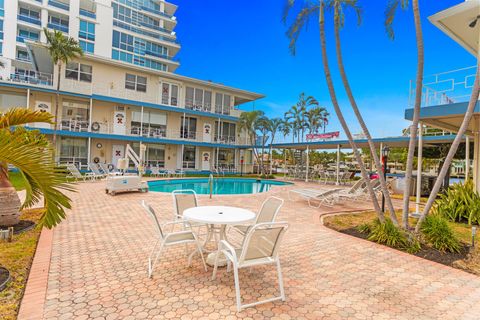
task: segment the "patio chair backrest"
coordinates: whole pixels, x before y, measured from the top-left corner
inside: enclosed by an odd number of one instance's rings
[[[152,176],[153,175],[159,175],[160,172],[158,167],[153,166],[153,167],[150,168]]]
[[[349,194],[352,194],[356,192],[360,189],[361,189],[364,184],[364,180],[363,179],[359,179],[361,180],[356,181],[351,187],[348,191]]]
[[[99,169],[98,165],[95,163],[89,163],[88,165],[91,171],[96,175],[102,175],[102,174]]]
[[[157,216],[153,208],[148,204],[147,204],[145,200],[142,200],[141,204],[142,204],[148,215],[149,215],[153,222],[157,231],[158,231],[161,238],[164,238],[164,236],[162,228]]]
[[[67,168],[72,175],[73,176],[77,178],[82,177],[82,175],[81,173],[75,165],[70,163],[66,165]]]
[[[99,163],[98,166],[104,173],[105,174],[109,174],[110,172],[110,170],[107,164],[105,163]]]
[[[262,205],[261,209],[256,219],[256,224],[260,223],[273,222],[275,219],[282,206],[283,206],[284,200],[280,198],[272,196],[265,200]]]
[[[174,219],[182,219],[184,210],[198,206],[197,196],[195,191],[187,189],[188,190],[176,190],[172,192],[172,194],[174,205]]]
[[[249,230],[243,242],[242,249],[240,254],[239,263],[247,261],[267,258],[276,259],[281,241],[285,232],[289,225],[285,222],[279,222],[275,223],[269,222],[271,223],[263,223],[252,226]]]

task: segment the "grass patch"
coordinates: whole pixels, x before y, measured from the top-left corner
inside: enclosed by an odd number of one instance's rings
[[[37,227],[29,231],[14,236],[13,241],[11,242],[0,241],[0,265],[10,270],[11,280],[4,291],[0,292],[0,318],[4,320],[12,320],[16,319],[19,307],[25,288],[26,283],[41,230]],[[38,209],[25,210],[21,215],[21,219],[37,222],[41,216],[41,211]]]

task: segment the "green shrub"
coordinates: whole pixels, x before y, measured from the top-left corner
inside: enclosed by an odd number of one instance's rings
[[[421,231],[426,241],[430,244],[436,249],[442,252],[452,252],[456,253],[460,252],[460,242],[456,235],[452,229],[449,225],[446,219],[439,215],[428,215],[425,219],[421,226]]]
[[[449,188],[448,188],[444,194],[440,195],[440,197],[435,203],[432,210],[432,214],[437,214],[451,221],[468,221],[468,225],[480,223],[480,195],[474,189],[473,181],[470,179],[463,183],[454,184]]]
[[[357,227],[358,232],[369,235],[370,234],[372,229],[370,224],[366,223],[365,223],[358,226]]]
[[[388,219],[386,219],[385,223],[381,223],[377,218],[371,228],[371,231],[367,240],[369,240],[395,248],[405,250],[410,253],[416,252],[420,250],[420,244],[418,240],[398,227],[394,225],[392,221]]]

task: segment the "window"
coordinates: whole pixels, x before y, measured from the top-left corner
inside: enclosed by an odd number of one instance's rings
[[[215,141],[218,142],[223,143],[234,144],[236,140],[236,124],[234,123],[224,122],[220,122],[220,126],[218,121],[216,121],[215,124]]]
[[[70,101],[63,101],[61,127],[62,130],[75,131],[88,131],[89,123],[89,104],[85,103]]]
[[[145,77],[130,74],[126,74],[125,83],[125,87],[126,89],[135,90],[141,92],[146,92],[147,86],[147,78]]]
[[[4,36],[3,29],[4,24],[3,20],[0,20],[0,40],[3,40]]]
[[[92,83],[92,66],[83,64],[81,64],[74,62],[70,62],[69,64],[68,62],[66,69],[65,78],[80,81],[88,82]]]
[[[31,40],[38,41],[39,39],[39,33],[34,31],[27,30],[21,29],[19,29],[18,36],[22,38]]]
[[[82,20],[80,20],[80,26],[79,37],[83,39],[94,41],[95,39],[95,23],[89,22]]]
[[[178,97],[179,89],[177,85],[175,85],[167,83],[162,83],[162,104],[170,105],[174,106],[178,106]]]
[[[80,40],[79,43],[80,46],[84,52],[89,53],[94,53],[94,43],[89,42],[82,40]]]
[[[63,163],[68,162],[73,162],[78,163],[87,164],[88,160],[87,161],[88,147],[88,140],[85,138],[70,138],[60,137],[60,157],[59,161]]]
[[[185,105],[187,109],[202,111],[210,111],[211,109],[212,92],[197,88],[187,87],[186,90],[186,98]]]
[[[0,16],[4,16],[4,0],[0,0]]]
[[[228,115],[229,114],[230,114],[231,103],[231,99],[230,95],[218,93],[216,93],[215,106],[215,113],[224,114]]]
[[[68,18],[59,17],[50,15],[49,18],[49,23],[60,26],[67,27],[68,29],[69,23]]]
[[[131,133],[135,135],[141,135],[146,137],[150,137],[159,138],[166,137],[167,121],[167,117],[166,113],[161,112],[149,111],[144,110],[143,115],[143,122],[142,119],[142,115],[141,111],[132,111]]]
[[[180,132],[181,134],[180,138],[188,139],[192,139],[195,140],[196,138],[197,120],[196,118],[188,117],[183,117],[182,115],[181,120],[181,128]]]
[[[27,8],[20,7],[19,14],[20,12],[20,15],[26,16],[31,18],[39,20],[40,18],[40,13],[37,11],[32,10]]]
[[[27,51],[19,50],[17,52],[17,59],[23,61],[29,61],[30,59],[29,60],[29,55]]]

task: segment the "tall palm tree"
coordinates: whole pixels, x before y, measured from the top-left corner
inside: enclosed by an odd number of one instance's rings
[[[336,49],[337,60],[342,81],[352,108],[367,140],[370,151],[377,169],[382,168],[382,166],[370,133],[356,102],[348,80],[343,61],[342,50],[341,45],[340,30],[343,26],[345,20],[344,11],[345,8],[350,8],[354,10],[357,15],[358,23],[359,25],[361,22],[361,9],[358,5],[358,0],[334,0],[334,18]],[[390,217],[393,223],[396,225],[398,224],[394,207],[389,192],[384,174],[379,174],[379,176],[382,192],[385,198],[385,202],[390,213]]]
[[[370,196],[376,213],[379,219],[382,223],[386,220],[380,207],[366,170],[361,156],[346,122],[338,102],[335,89],[331,75],[326,46],[325,21],[325,11],[327,4],[330,8],[331,2],[329,1],[320,0],[315,2],[307,1],[301,1],[302,7],[294,22],[288,29],[287,34],[290,40],[290,48],[293,55],[295,52],[296,42],[303,28],[311,17],[318,14],[320,34],[321,53],[324,71],[325,76],[329,92],[335,112],[344,131],[348,139],[360,168],[362,177],[366,183],[368,192]],[[288,16],[289,12],[295,4],[296,0],[287,0],[284,15],[285,20]]]
[[[258,153],[258,149],[256,148],[257,142],[257,138],[258,122],[260,118],[264,116],[264,112],[259,110],[252,110],[254,111],[244,112],[240,115],[239,122],[239,129],[245,131],[250,141],[250,145],[253,146],[253,154],[258,164],[260,164],[260,161]]]
[[[473,114],[474,110],[479,98],[480,88],[480,65],[477,59],[477,68],[476,77],[470,100],[464,118],[455,138],[445,159],[440,172],[431,191],[427,202],[424,208],[421,216],[416,225],[415,231],[418,232],[422,223],[432,207],[434,202],[443,183],[445,177],[450,169],[451,163],[467,129]]]
[[[420,116],[420,112],[423,86],[424,62],[424,53],[423,34],[418,0],[412,0],[412,6],[414,19],[417,51],[417,68],[415,94],[415,100],[412,123],[410,127],[410,137],[408,149],[407,161],[405,175],[405,182],[403,200],[402,225],[405,229],[408,229],[409,202],[413,168],[414,154]],[[387,33],[391,39],[394,39],[394,33],[393,24],[398,6],[403,9],[407,9],[409,5],[409,0],[389,0],[385,14],[386,18],[385,23]]]
[[[272,154],[272,145],[274,142],[276,135],[279,131],[281,131],[283,124],[283,119],[281,118],[272,118],[274,119],[269,119],[268,123],[268,131],[270,132],[271,136],[269,150],[269,158]],[[271,176],[273,169],[272,165],[274,160],[270,158],[270,164],[269,173]]]
[[[40,201],[40,197],[44,196],[45,210],[40,223],[51,229],[65,218],[65,209],[70,207],[70,199],[60,191],[65,190],[73,190],[71,186],[65,182],[65,174],[55,166],[52,156],[53,151],[47,138],[37,131],[27,131],[22,125],[37,122],[53,123],[51,114],[22,108],[15,108],[0,114],[0,204],[0,225],[11,226],[19,222],[20,209],[30,207]],[[9,180],[8,165],[14,165],[20,172],[25,181],[27,194],[25,201],[22,205],[17,193]]]
[[[61,81],[62,65],[67,65],[72,59],[83,56],[83,52],[77,40],[73,38],[65,36],[62,32],[57,30],[50,31],[44,27],[44,31],[47,41],[47,48],[53,63],[57,68],[57,81],[55,105],[54,118],[55,127],[52,140],[54,149],[55,151],[56,144],[58,116],[58,112],[60,96],[60,87]]]
[[[314,107],[307,111],[306,114],[306,124],[307,128],[309,131],[309,133],[318,133],[319,129],[321,128],[327,113],[328,113],[324,107],[317,106],[319,107]]]
[[[261,136],[261,156],[260,161],[261,174],[265,174],[266,172],[264,163],[265,161],[265,151],[266,145],[269,139],[268,135],[270,131],[270,122],[269,118],[263,115],[257,120],[256,129],[260,132]]]
[[[304,106],[297,104],[293,106],[285,113],[285,119],[286,119],[292,123],[294,137],[297,137],[298,142],[300,142],[301,136],[301,132],[303,125],[304,127],[305,119],[305,114],[306,110]]]

